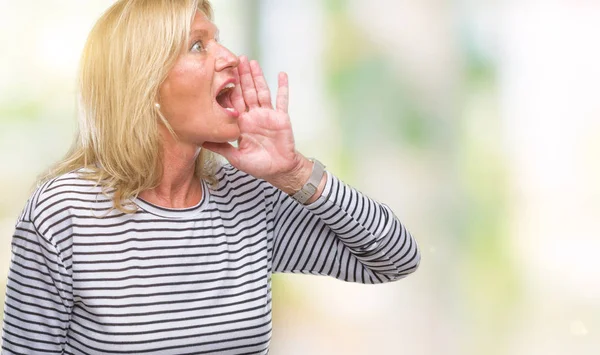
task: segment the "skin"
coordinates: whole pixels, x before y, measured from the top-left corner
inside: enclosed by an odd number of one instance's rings
[[[238,57],[216,41],[217,28],[204,15],[198,12],[192,24],[189,50],[182,53],[159,90],[160,109],[174,130],[178,139],[174,138],[161,123],[160,129],[163,142],[163,177],[158,187],[141,193],[139,197],[157,205],[170,208],[186,208],[196,204],[202,199],[202,190],[194,176],[194,165],[201,148],[211,150],[223,156],[235,167],[249,174],[267,181],[288,194],[298,191],[309,178],[313,163],[296,151],[288,110],[289,94],[287,73],[279,73],[275,108],[271,102],[271,94],[259,64],[255,61],[250,61],[244,56]],[[233,81],[236,85],[230,97],[234,112],[227,112],[215,99],[220,89],[227,81]],[[324,176],[317,192],[308,202],[313,202],[321,195],[326,180]],[[235,140],[239,142],[237,148],[228,143]]]

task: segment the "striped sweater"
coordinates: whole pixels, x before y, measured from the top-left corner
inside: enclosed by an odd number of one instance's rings
[[[267,354],[271,335],[271,275],[275,272],[289,272],[331,276],[344,281],[372,284],[397,280],[416,270],[421,256],[415,241],[387,206],[375,202],[328,173],[324,192],[318,200],[307,206],[300,205],[280,190],[226,164],[217,173],[218,185],[213,188],[202,181],[203,197],[198,205],[184,209],[166,209],[139,199],[134,201],[139,208],[135,214],[125,214],[113,209],[111,200],[92,182],[83,179],[73,172],[46,182],[34,192],[18,221],[12,243],[12,256],[7,285],[1,354]]]

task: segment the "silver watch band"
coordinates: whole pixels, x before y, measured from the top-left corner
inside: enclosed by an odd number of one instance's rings
[[[292,196],[292,198],[304,205],[316,192],[324,174],[325,174],[325,166],[315,158],[308,159],[313,162],[313,168],[310,176],[308,180],[301,189]]]

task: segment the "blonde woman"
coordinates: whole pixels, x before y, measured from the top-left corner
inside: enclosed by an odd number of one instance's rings
[[[258,63],[233,54],[219,43],[208,0],[120,0],[99,19],[88,38],[81,62],[80,89],[82,110],[80,132],[71,152],[34,191],[17,223],[13,241],[2,338],[2,354],[267,354],[271,335],[271,275],[275,272],[297,272],[331,276],[345,281],[375,284],[399,279],[416,270],[420,260],[417,244],[390,210],[341,182],[317,161],[307,159],[296,151],[288,114],[288,82],[286,74],[280,74],[275,106]],[[209,158],[208,150],[224,155],[230,164],[218,165]],[[228,143],[237,140],[237,148]]]

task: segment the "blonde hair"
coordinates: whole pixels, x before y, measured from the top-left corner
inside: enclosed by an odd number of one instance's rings
[[[86,42],[81,59],[79,77],[79,130],[75,141],[67,156],[42,177],[42,181],[82,168],[81,177],[95,181],[104,188],[105,193],[112,192],[113,207],[125,213],[135,212],[130,201],[142,191],[156,187],[162,178],[162,151],[158,125],[160,120],[174,135],[173,130],[155,106],[158,99],[159,88],[188,42],[191,24],[197,10],[212,20],[212,9],[208,0],[119,0],[102,15],[91,31]],[[203,149],[196,162],[196,177],[215,183],[214,171],[215,161],[211,153]]]

